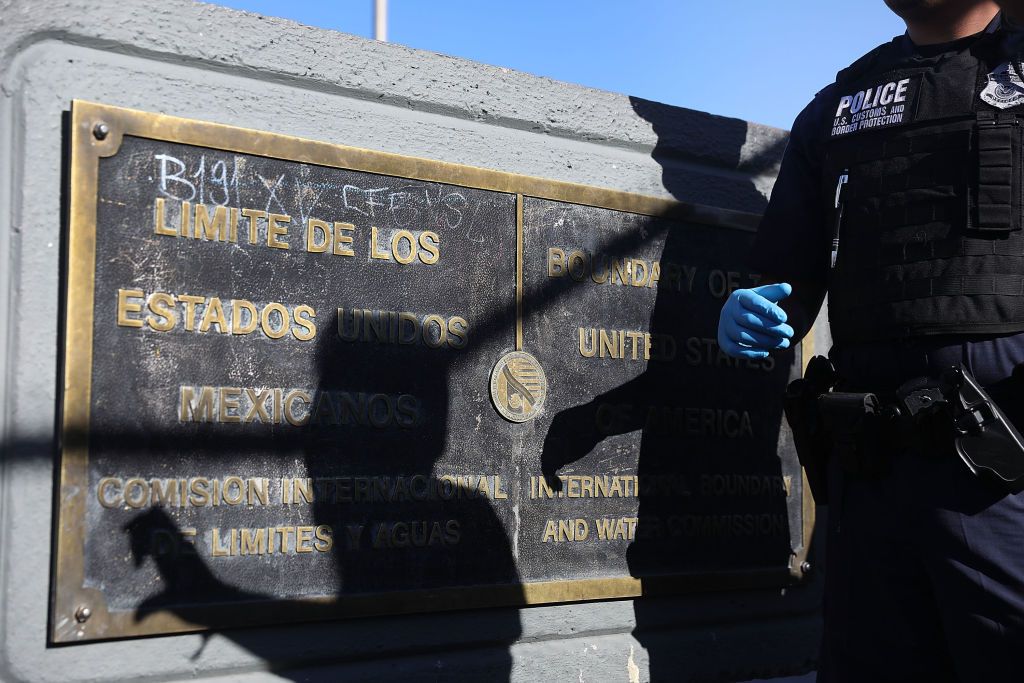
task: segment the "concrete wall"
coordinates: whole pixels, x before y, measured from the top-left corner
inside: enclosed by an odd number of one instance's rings
[[[62,115],[77,98],[338,143],[756,212],[763,208],[786,139],[783,131],[543,79],[503,69],[187,1],[0,0],[0,378],[0,666],[0,679],[33,681],[164,680],[229,675],[234,679],[463,681],[508,678],[517,681],[735,680],[806,670],[817,648],[819,585],[800,590],[673,598],[636,606],[625,601],[393,618],[56,647],[46,646],[56,435],[62,224]],[[517,618],[522,632],[512,643],[489,624]],[[636,637],[638,614],[643,614],[644,633]]]

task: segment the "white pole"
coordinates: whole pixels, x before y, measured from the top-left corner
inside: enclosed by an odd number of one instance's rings
[[[379,41],[387,42],[387,0],[375,0],[374,33],[374,38]]]

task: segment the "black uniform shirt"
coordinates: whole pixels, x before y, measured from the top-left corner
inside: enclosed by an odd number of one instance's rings
[[[748,261],[754,270],[774,279],[823,290],[827,287],[831,244],[831,198],[823,186],[822,167],[825,121],[835,100],[835,84],[820,92],[795,120],[780,171]],[[844,347],[834,347],[830,354],[840,373],[851,382],[851,388],[867,391],[890,391],[907,379],[933,373],[962,362],[984,385],[990,385],[1009,376],[1017,365],[1024,363],[1024,334],[1010,335],[934,336],[866,343]],[[980,37],[981,33],[949,43],[917,48],[906,35],[898,39],[900,48],[926,56],[963,51]]]

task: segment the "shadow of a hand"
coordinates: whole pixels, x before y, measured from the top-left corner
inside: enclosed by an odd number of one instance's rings
[[[561,491],[562,483],[557,474],[561,468],[586,456],[603,438],[598,432],[596,426],[596,407],[594,403],[587,403],[562,411],[555,416],[544,440],[542,455],[542,473],[549,487],[556,491]]]

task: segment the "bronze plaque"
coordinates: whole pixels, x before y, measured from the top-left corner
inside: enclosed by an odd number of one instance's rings
[[[740,265],[756,216],[76,101],[72,110],[63,418],[52,641],[63,642],[347,616],[618,598],[668,592],[787,585],[800,580],[813,508],[781,417],[781,389],[799,370],[799,354],[748,364],[725,358],[714,343],[717,310],[731,289],[758,281]]]

